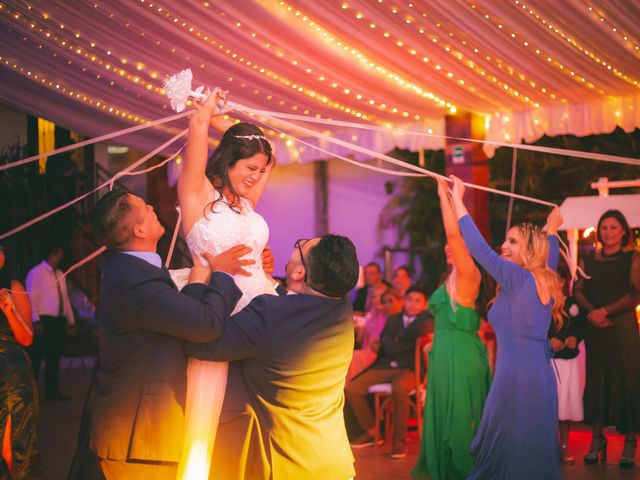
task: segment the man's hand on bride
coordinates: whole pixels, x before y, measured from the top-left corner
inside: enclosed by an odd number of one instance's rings
[[[217,255],[214,255],[208,252],[203,253],[204,258],[209,262],[211,268],[214,272],[218,271],[227,273],[233,275],[238,275],[251,276],[251,273],[243,268],[245,266],[252,265],[256,263],[254,259],[243,259],[244,256],[250,253],[252,249],[244,245],[237,245]]]
[[[195,254],[192,258],[193,262],[193,266],[189,273],[188,283],[199,283],[208,284],[212,271],[210,265],[203,265],[203,263]]]
[[[261,258],[262,262],[262,266],[265,273],[270,276],[273,273],[275,265],[275,259],[273,255],[272,251],[268,245],[266,245],[262,252]]]

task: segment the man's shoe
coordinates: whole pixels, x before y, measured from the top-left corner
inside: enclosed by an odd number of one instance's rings
[[[67,395],[60,392],[54,392],[50,394],[47,394],[47,401],[69,401],[71,397]]]
[[[367,433],[362,433],[357,439],[350,443],[351,447],[355,449],[371,447],[375,445],[375,438],[371,434]]]
[[[397,442],[399,443],[394,443],[392,451],[389,456],[392,459],[402,459],[406,457],[407,455],[407,448],[405,443],[403,442]]]

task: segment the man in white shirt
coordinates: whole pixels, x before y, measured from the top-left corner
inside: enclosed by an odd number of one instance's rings
[[[33,343],[29,350],[36,380],[38,378],[41,362],[45,359],[45,387],[47,400],[69,400],[68,396],[61,393],[58,389],[59,364],[66,340],[66,331],[67,325],[75,325],[75,320],[68,293],[66,281],[58,267],[63,258],[63,250],[59,245],[50,248],[45,259],[29,271],[26,280],[26,287],[31,301],[34,329],[36,333]]]

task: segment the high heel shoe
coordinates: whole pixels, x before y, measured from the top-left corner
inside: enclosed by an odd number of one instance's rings
[[[603,463],[606,463],[607,453],[607,441],[605,437],[601,436],[594,436],[592,440],[590,451],[584,457],[584,463],[590,465],[597,464],[601,459]]]
[[[637,438],[632,440],[625,440],[625,443],[623,453],[619,461],[620,468],[632,468],[635,464],[635,454],[637,442]],[[629,450],[631,454],[629,456]],[[627,453],[627,455],[624,454]]]
[[[562,444],[564,445],[561,445],[561,463],[564,465],[574,465],[575,461],[574,457],[570,453],[566,444]]]

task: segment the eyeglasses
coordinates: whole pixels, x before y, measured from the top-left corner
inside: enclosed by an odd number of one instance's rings
[[[293,246],[298,248],[301,259],[302,264],[304,269],[305,269],[304,280],[306,284],[307,282],[307,269],[303,254],[302,245],[306,244],[306,243],[310,239],[297,239]]]
[[[317,292],[332,298],[334,298],[334,295],[329,293],[310,284],[307,280],[307,267],[305,262],[302,247],[311,239],[299,239],[294,243],[294,247],[298,248],[302,264],[305,270],[304,278],[304,282],[311,288]]]

